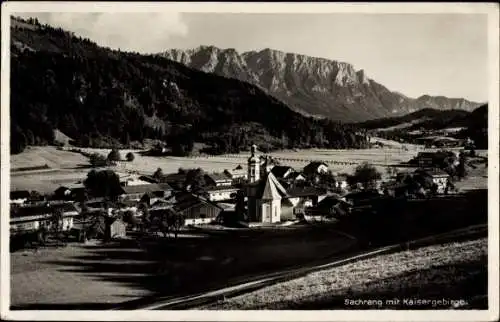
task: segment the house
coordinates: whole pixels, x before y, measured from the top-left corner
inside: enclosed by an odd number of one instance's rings
[[[227,186],[231,186],[233,181],[233,179],[225,174],[223,172],[222,174],[218,173],[213,173],[211,174],[206,174],[205,177],[205,182],[206,182],[208,186],[216,187]]]
[[[119,218],[114,218],[114,221],[108,227],[109,231],[108,232],[108,236],[111,238],[122,238],[126,236],[126,232],[127,224]]]
[[[125,186],[146,185],[149,184],[153,183],[149,180],[146,176],[146,180],[142,180],[141,178],[137,177],[127,177],[129,178],[124,178],[123,182],[122,180],[122,185]]]
[[[165,176],[163,181],[167,183],[172,187],[180,190],[183,189],[184,185],[186,181],[186,173],[173,173],[165,175]]]
[[[314,161],[305,166],[303,171],[306,176],[311,176],[316,174],[327,173],[329,169],[327,164],[323,162],[318,161]]]
[[[306,208],[305,213],[305,217],[332,217],[336,218],[346,216],[350,213],[351,208],[351,204],[350,204],[338,195],[330,195],[321,200],[318,204],[312,207]]]
[[[72,190],[69,188],[65,186],[61,186],[54,191],[54,199],[66,200],[71,198],[71,194]]]
[[[343,189],[343,190],[348,188],[348,175],[346,174],[339,174],[335,176],[335,187],[339,189]]]
[[[287,197],[282,199],[281,208],[281,215],[282,219],[289,220],[295,219],[299,214],[304,214],[306,208],[315,206],[322,200],[327,197],[327,193],[326,189],[319,188],[313,187],[294,187],[287,190]]]
[[[25,190],[18,190],[16,191],[11,191],[10,194],[10,203],[12,204],[16,204],[21,205],[25,203],[30,197],[30,192]]]
[[[229,186],[215,186],[217,187],[205,188],[202,194],[203,196],[204,197],[211,201],[226,201],[234,199],[239,189],[235,187]]]
[[[164,198],[170,196],[173,190],[171,186],[165,183],[158,184],[152,184],[136,185],[126,186],[122,187],[123,192],[120,197],[121,201],[127,200],[131,200],[140,201],[145,195],[149,198]]]
[[[448,173],[447,173],[442,170],[435,168],[432,169],[425,169],[427,170],[417,169],[415,173],[419,174],[425,178],[429,178],[437,187],[436,193],[441,194],[445,193],[449,184],[450,177]]]
[[[224,170],[224,174],[229,177],[232,181],[232,183],[236,183],[245,182],[243,181],[247,180],[247,171],[243,169],[236,169],[238,168],[231,170]]]
[[[287,177],[289,176],[295,172],[295,171],[292,167],[288,166],[274,166],[273,168],[272,166],[271,172],[278,180],[285,179],[289,178]]]
[[[154,216],[156,212],[168,210],[182,215],[185,220],[185,225],[191,225],[208,224],[215,220],[223,210],[223,208],[208,200],[202,197],[193,195],[193,194],[185,192],[181,192],[173,195],[165,201],[167,202],[157,206],[151,207],[150,212],[151,216]]]
[[[10,231],[11,235],[15,235],[32,232],[38,230],[43,225],[50,228],[52,217],[53,219],[54,214],[60,211],[62,214],[62,219],[61,226],[64,231],[70,230],[73,226],[74,217],[78,216],[79,212],[73,203],[68,203],[52,204],[46,203],[42,205],[21,207],[19,208],[12,208],[10,215]]]
[[[287,176],[288,181],[292,182],[293,183],[304,181],[306,180],[305,176],[300,173],[300,172],[295,171],[291,173]]]

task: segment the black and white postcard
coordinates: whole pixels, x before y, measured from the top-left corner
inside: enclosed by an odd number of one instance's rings
[[[499,111],[499,6],[492,3],[358,3],[20,2],[2,2],[1,215],[1,318],[16,320],[68,320],[369,321],[494,321],[498,319]]]

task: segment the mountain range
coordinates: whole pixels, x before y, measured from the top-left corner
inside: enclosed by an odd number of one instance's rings
[[[450,110],[457,109],[471,111],[482,104],[461,98],[449,98],[442,96],[423,95],[417,98],[411,98],[397,92],[392,91],[369,77],[364,70],[356,70],[353,65],[343,62],[268,49],[239,53],[234,49],[222,49],[212,46],[201,46],[189,50],[171,49],[159,54],[164,57],[181,63],[189,67],[229,78],[233,78],[253,84],[285,103],[294,110],[308,116],[333,119],[345,122],[359,122],[373,119],[398,116],[429,108],[440,110]]]

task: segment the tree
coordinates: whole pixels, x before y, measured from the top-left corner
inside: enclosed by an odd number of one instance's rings
[[[366,162],[356,167],[354,174],[348,178],[350,185],[361,183],[365,189],[373,186],[377,180],[381,179],[381,175],[375,167]]]
[[[115,148],[114,147],[108,155],[107,159],[110,161],[119,161],[121,160],[121,156],[119,150]]]
[[[164,174],[161,168],[156,168],[158,169],[154,172],[153,177],[154,178],[158,180],[162,179],[164,176]]]
[[[22,128],[16,127],[12,132],[12,134],[10,140],[10,153],[13,154],[18,154],[22,152],[23,152],[27,145],[27,140],[25,135],[21,129]]]
[[[459,163],[456,169],[456,172],[457,176],[461,179],[465,177],[467,175],[466,166],[467,157],[466,157],[465,153],[460,153],[459,158]]]
[[[167,222],[169,229],[173,231],[174,233],[175,238],[177,238],[178,237],[178,233],[185,223],[185,219],[183,215],[172,211],[170,211],[167,218]]]
[[[60,209],[56,209],[53,213],[51,218],[50,221],[51,222],[50,227],[56,238],[59,239],[62,232],[63,232],[64,228],[64,224],[63,211]]]
[[[120,184],[120,180],[118,175],[114,171],[110,170],[105,170],[101,171],[91,170],[88,174],[84,182],[85,187],[90,191],[93,196],[98,197],[107,197],[113,200],[117,198],[123,191]]]
[[[188,190],[196,193],[200,191],[206,184],[205,179],[205,175],[204,171],[200,168],[196,169],[192,169],[188,170],[186,174],[186,178],[184,183],[184,187]]]
[[[126,157],[127,161],[131,162],[135,159],[135,155],[131,152],[128,152],[126,155]]]
[[[94,153],[89,156],[89,160],[92,166],[95,167],[106,166],[108,163],[108,159],[102,155],[97,153]]]

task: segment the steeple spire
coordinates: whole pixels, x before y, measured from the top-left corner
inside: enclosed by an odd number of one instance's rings
[[[260,179],[260,159],[257,155],[257,147],[255,144],[251,146],[251,155],[249,159],[248,160],[248,179],[249,183],[253,183],[259,181]]]

